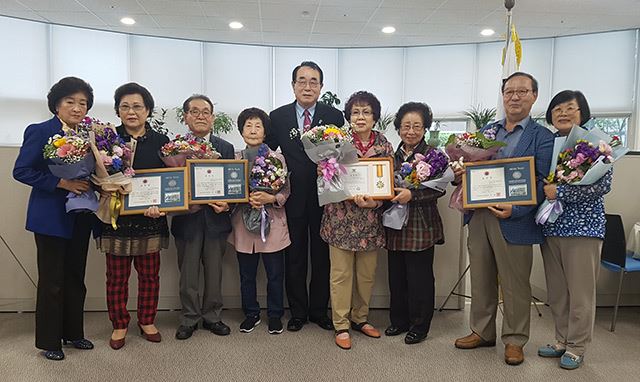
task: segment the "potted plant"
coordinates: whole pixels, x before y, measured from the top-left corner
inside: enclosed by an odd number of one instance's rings
[[[374,127],[374,130],[384,133],[387,130],[388,126],[392,124],[394,120],[395,116],[396,115],[387,112],[387,113],[382,114],[377,122]]]
[[[168,135],[169,131],[167,127],[165,126],[166,122],[165,120],[168,109],[160,108],[159,110],[154,111],[150,118],[149,123],[152,129],[153,130],[163,135]]]
[[[428,146],[437,147],[440,145],[440,141],[439,137],[440,129],[441,126],[439,121],[436,120],[432,126],[432,129],[429,130],[429,137],[427,141]]]
[[[319,102],[321,102],[329,106],[333,107],[338,105],[342,102],[341,101],[336,94],[329,91],[327,91],[320,97]]]
[[[471,119],[474,125],[476,130],[481,128],[487,124],[492,121],[496,114],[496,108],[483,108],[479,105],[470,108],[464,111],[463,110],[463,114]]]

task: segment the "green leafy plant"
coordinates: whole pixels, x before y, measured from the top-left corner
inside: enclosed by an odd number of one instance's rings
[[[215,115],[215,119],[213,125],[213,134],[218,135],[224,133],[228,133],[232,131],[235,125],[233,120],[227,113],[223,112],[216,112]]]
[[[232,131],[235,126],[235,123],[231,117],[231,116],[226,113],[221,111],[221,112],[214,113],[215,119],[212,128],[212,133],[215,135],[219,135],[223,133],[228,133]],[[176,114],[176,119],[179,123],[184,124],[184,112],[182,107],[174,107],[173,109]]]
[[[155,110],[151,116],[149,123],[152,129],[153,130],[163,135],[168,135],[169,131],[167,127],[165,126],[166,122],[165,120],[168,109],[160,108],[159,111]]]
[[[463,114],[471,119],[477,129],[480,129],[487,124],[492,121],[496,114],[496,108],[483,108],[479,105],[470,108],[464,111],[463,110]]]
[[[389,113],[385,113],[383,114],[382,114],[377,122],[374,127],[374,130],[384,133],[391,124],[392,126],[395,116],[396,115]]]
[[[321,102],[325,104],[333,107],[339,105],[340,105],[341,101],[336,94],[329,91],[327,91],[320,97],[319,102]]]

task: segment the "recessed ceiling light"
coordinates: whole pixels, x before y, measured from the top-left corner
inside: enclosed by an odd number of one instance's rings
[[[396,30],[396,28],[392,26],[386,26],[382,28],[382,32],[386,34],[390,34],[395,32]]]
[[[120,21],[121,23],[127,25],[134,25],[136,22],[133,18],[129,17],[124,17],[120,19]]]
[[[229,27],[232,29],[239,29],[243,28],[243,24],[237,21],[233,21],[229,23]]]
[[[483,29],[480,33],[481,35],[486,37],[491,36],[495,34],[495,31],[492,29],[486,28],[488,29]]]

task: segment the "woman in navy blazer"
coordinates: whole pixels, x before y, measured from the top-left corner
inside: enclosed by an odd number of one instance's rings
[[[91,188],[87,180],[67,180],[56,177],[49,170],[48,165],[52,163],[43,157],[43,147],[51,136],[62,133],[66,129],[76,129],[93,104],[93,90],[89,84],[79,78],[67,77],[53,85],[47,96],[49,109],[55,116],[48,121],[28,126],[24,133],[24,139],[12,173],[15,179],[32,187],[28,205],[26,229],[34,233],[37,251],[38,278],[36,312],[36,347],[43,350],[46,358],[52,360],[65,359],[60,343],[69,344],[79,349],[93,349],[93,344],[84,338],[83,325],[83,312],[86,290],[84,282],[86,261],[90,232],[97,218],[91,213],[67,213],[65,207],[66,197],[69,192],[80,194]]]

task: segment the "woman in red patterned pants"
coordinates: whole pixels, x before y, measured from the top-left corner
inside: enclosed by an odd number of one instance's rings
[[[166,217],[155,206],[149,208],[144,215],[119,216],[116,230],[109,224],[103,224],[103,231],[97,245],[106,255],[107,280],[106,285],[109,316],[114,328],[109,344],[115,350],[123,348],[130,318],[126,307],[128,296],[128,286],[132,262],[138,274],[138,286],[137,323],[141,335],[147,340],[153,342],[161,342],[161,336],[154,324],[158,304],[159,288],[160,250],[168,247],[169,235]],[[122,122],[117,128],[118,134],[128,143],[133,137],[137,142],[133,165],[134,169],[148,169],[165,167],[158,154],[161,147],[170,140],[167,137],[152,130],[146,120],[153,111],[154,101],[147,89],[135,83],[129,83],[118,88],[115,93],[115,109]]]

